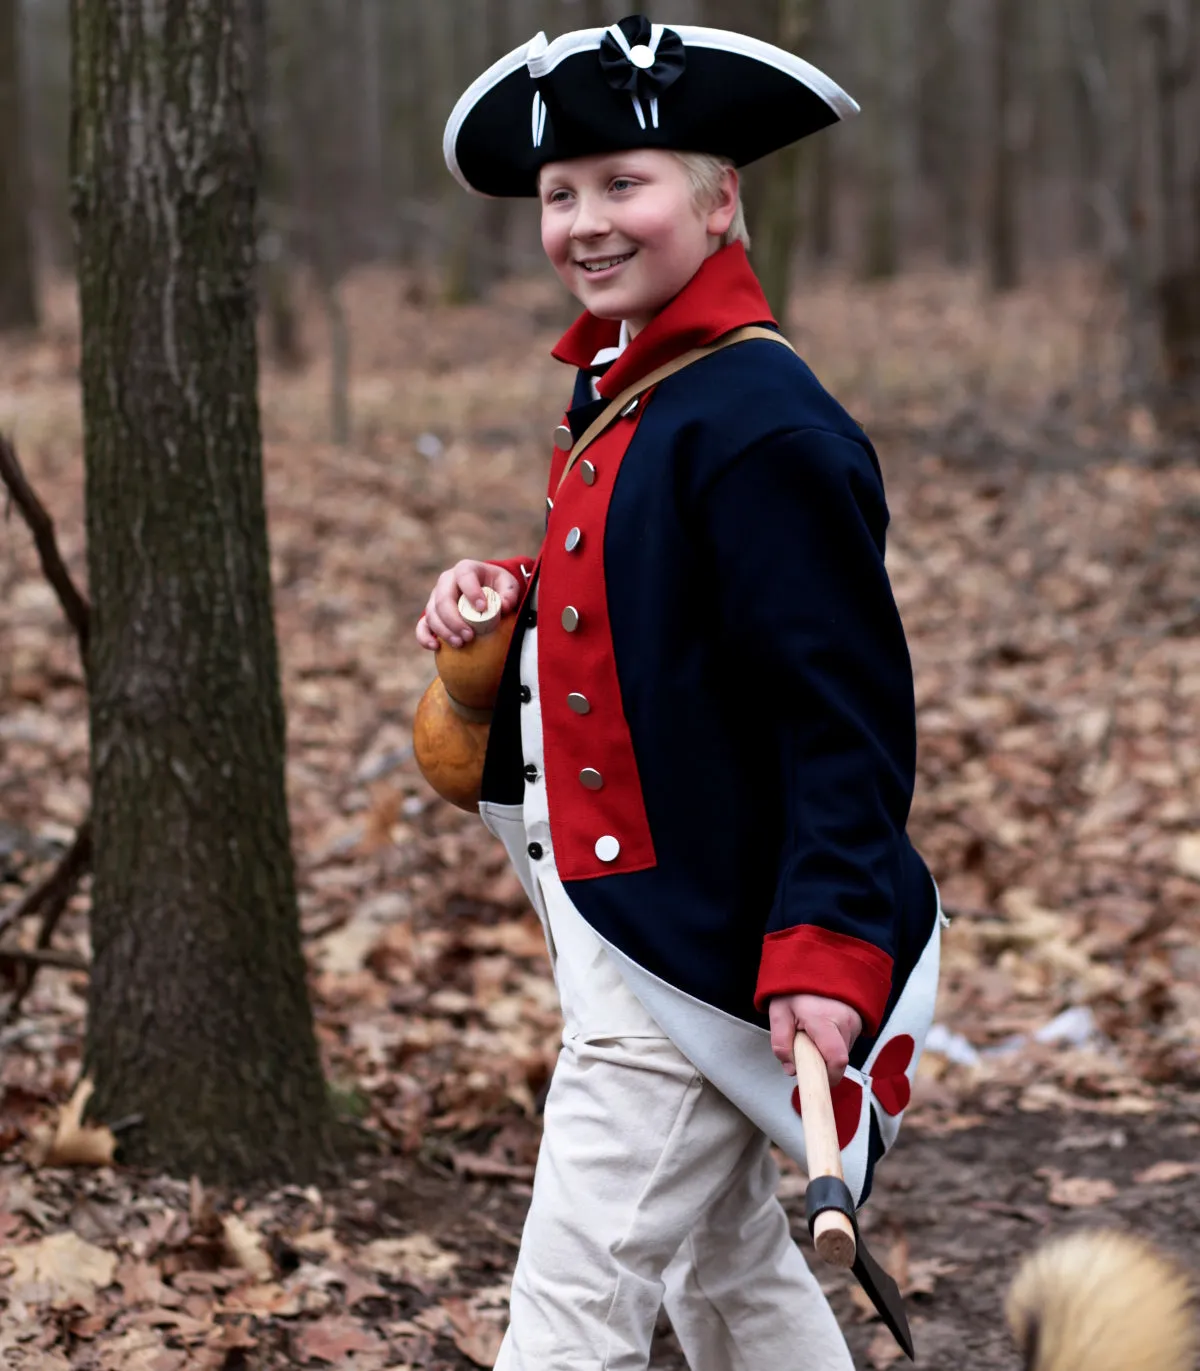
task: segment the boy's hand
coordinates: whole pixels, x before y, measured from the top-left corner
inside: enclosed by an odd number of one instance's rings
[[[463,594],[481,610],[487,606],[482,587],[491,587],[500,595],[503,613],[510,613],[520,601],[521,587],[516,577],[502,567],[486,562],[464,559],[439,577],[416,629],[417,640],[425,649],[436,650],[442,640],[457,648],[472,640],[475,633],[458,612],[458,599]]]
[[[768,1004],[772,1051],[789,1075],[794,1075],[793,1046],[797,1032],[804,1031],[817,1047],[826,1064],[831,1088],[841,1080],[848,1062],[849,1051],[862,1029],[862,1017],[850,1006],[838,1000],[811,994],[773,997]]]

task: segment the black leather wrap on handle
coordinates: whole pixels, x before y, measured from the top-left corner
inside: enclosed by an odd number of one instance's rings
[[[811,1235],[819,1214],[831,1210],[839,1211],[849,1219],[855,1234],[855,1260],[851,1270],[908,1357],[915,1360],[915,1351],[899,1287],[893,1279],[872,1257],[859,1231],[853,1197],[844,1180],[829,1175],[810,1179],[805,1196],[806,1221]]]

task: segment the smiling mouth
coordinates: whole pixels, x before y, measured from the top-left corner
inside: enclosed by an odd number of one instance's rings
[[[602,259],[596,259],[584,260],[577,263],[586,273],[598,273],[606,271],[631,259],[636,254],[632,251],[625,254]]]

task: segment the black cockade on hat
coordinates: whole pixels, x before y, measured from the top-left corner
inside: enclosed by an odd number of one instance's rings
[[[682,75],[686,67],[684,43],[673,29],[661,28],[656,43],[653,24],[644,16],[636,15],[622,20],[607,31],[600,45],[599,60],[605,79],[614,90],[626,92],[643,100],[658,97]]]

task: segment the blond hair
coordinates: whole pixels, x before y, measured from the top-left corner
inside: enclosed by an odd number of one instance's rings
[[[697,205],[705,210],[712,208],[718,200],[722,181],[725,171],[734,167],[732,160],[711,154],[691,152],[673,152],[672,154],[682,166],[688,178]],[[722,247],[739,242],[748,250],[750,246],[750,237],[746,224],[739,185],[734,218],[722,238]]]

